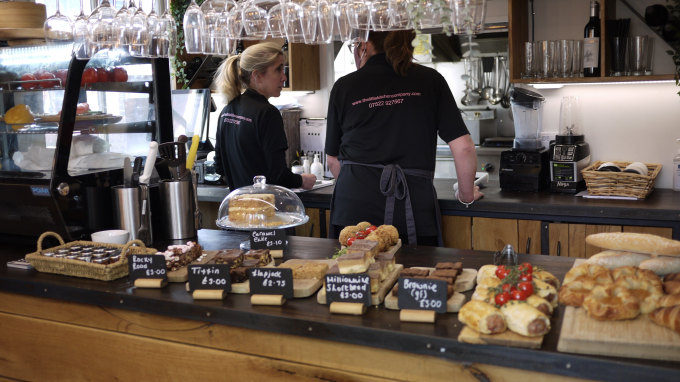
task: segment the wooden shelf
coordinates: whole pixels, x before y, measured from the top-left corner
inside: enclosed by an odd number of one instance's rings
[[[609,41],[607,37],[606,19],[616,19],[616,0],[600,0],[601,34],[601,77],[555,78],[543,78],[521,79],[522,61],[524,43],[529,41],[529,0],[508,0],[509,22],[509,49],[510,83],[555,84],[602,83],[619,82],[644,82],[674,80],[674,74],[662,75],[638,76],[609,76],[611,65],[609,54]]]
[[[320,90],[320,66],[319,45],[309,45],[298,43],[289,43],[288,59],[289,69],[289,79],[290,87],[282,89],[288,91],[315,91]],[[265,41],[270,42],[274,42],[282,46],[285,39],[268,37]],[[243,41],[246,48],[261,41]]]

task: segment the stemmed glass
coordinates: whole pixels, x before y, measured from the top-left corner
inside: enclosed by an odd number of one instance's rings
[[[204,17],[203,44],[203,53],[208,54],[216,54],[219,50],[219,40],[221,32],[218,28],[217,24],[220,13],[213,7],[212,0],[207,0],[201,7]]]
[[[338,31],[341,41],[350,41],[351,28],[347,11],[349,5],[347,0],[340,0],[336,5],[335,14],[336,12],[336,19],[338,27]]]
[[[243,21],[244,29],[248,37],[258,40],[265,39],[267,34],[268,25],[267,20],[267,11],[256,5],[254,1],[250,1],[243,9]]]
[[[152,1],[152,7],[150,12],[146,18],[146,29],[147,33],[146,48],[145,56],[153,58],[158,57],[158,24],[160,20],[155,10],[155,1]]]
[[[177,26],[175,21],[169,11],[170,7],[169,0],[168,1],[166,8],[158,23],[158,56],[163,58],[174,57],[176,53],[177,35]]]
[[[356,29],[367,30],[371,27],[370,22],[370,9],[368,4],[362,0],[349,0],[347,12],[349,19],[350,24],[352,28]]]
[[[310,43],[315,45],[328,44],[332,41],[333,37],[334,13],[333,7],[328,0],[318,0],[316,9],[317,19],[316,35],[314,41]]]
[[[301,4],[302,9],[301,18],[303,36],[306,44],[313,44],[316,39],[317,28],[318,20],[317,11],[318,5],[316,0],[307,0]]]
[[[129,9],[124,2],[122,7],[116,14],[114,21],[114,32],[118,41],[118,46],[124,50],[125,52],[129,52],[130,48],[129,44],[131,39],[131,24],[130,26],[131,17],[129,13]],[[133,0],[130,0],[132,5]]]
[[[243,32],[243,22],[242,17],[241,6],[237,3],[234,7],[229,10],[227,16],[227,37],[231,39],[238,40]]]
[[[146,15],[142,8],[142,4],[141,3],[135,14],[131,19],[130,23],[131,27],[130,44],[130,55],[138,57],[143,57],[147,55],[148,37],[148,32],[146,19]]]
[[[116,10],[110,4],[108,0],[102,0],[100,6],[92,13],[88,19],[90,29],[91,55],[96,54],[99,50],[112,49],[116,47],[118,43],[114,31],[114,26],[113,22],[116,15]]]
[[[409,8],[412,2],[409,0],[389,0],[390,16],[391,20],[390,25],[392,30],[400,30],[413,29],[411,25],[411,21]]]
[[[289,43],[304,43],[305,41],[303,30],[302,18],[301,15],[303,12],[300,4],[294,2],[294,1],[289,0],[282,3],[282,11],[284,22],[285,33]]]
[[[80,13],[73,24],[73,36],[74,40],[73,51],[77,59],[86,59],[90,57],[88,46],[89,44],[88,17],[84,13],[83,0],[80,0]]]
[[[183,21],[186,52],[189,54],[203,54],[203,38],[202,33],[205,28],[205,21],[204,16],[195,0],[192,0],[185,13]]]
[[[131,18],[134,16],[138,9],[135,4],[135,1],[133,0],[129,0],[129,4],[127,8],[128,14],[130,17]],[[140,0],[140,4],[141,4],[141,0]]]
[[[44,33],[46,42],[49,46],[56,43],[69,42],[73,41],[73,37],[72,22],[70,18],[60,13],[59,0],[56,0],[56,13],[45,20],[44,24]]]
[[[370,8],[370,17],[373,30],[378,31],[384,31],[391,30],[392,19],[391,15],[392,11],[390,6],[391,0],[376,0],[371,3]]]
[[[270,9],[268,13],[267,19],[269,26],[269,30],[273,38],[285,38],[285,32],[283,19],[282,8],[280,4],[277,4]]]

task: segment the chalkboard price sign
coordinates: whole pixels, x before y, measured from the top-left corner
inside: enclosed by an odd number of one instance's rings
[[[167,273],[165,257],[160,255],[128,255],[129,279],[133,282],[138,279],[162,279],[167,281]]]
[[[293,286],[293,280],[292,269],[286,268],[253,268],[249,270],[250,274],[249,276],[250,292],[254,294],[283,295],[284,298],[291,299],[294,297]]]
[[[370,277],[366,274],[334,274],[325,276],[326,286],[326,299],[328,304],[334,302],[341,302],[362,303],[367,306],[370,306],[372,301],[371,292]]]
[[[447,309],[447,282],[440,280],[430,280],[401,277],[399,280],[398,301],[398,305],[399,309],[433,310],[439,313],[446,313]]]
[[[287,241],[286,238],[286,233],[284,229],[274,229],[270,230],[257,230],[251,231],[250,239],[251,249],[259,249],[280,250],[284,249]]]
[[[187,269],[188,273],[189,288],[190,292],[197,290],[224,290],[229,293],[231,290],[230,265],[226,264],[200,264],[198,265],[189,265]]]

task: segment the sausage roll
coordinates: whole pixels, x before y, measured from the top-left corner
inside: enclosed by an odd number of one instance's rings
[[[533,278],[536,279],[543,281],[553,286],[556,290],[560,288],[560,281],[554,275],[549,272],[542,270],[540,271],[534,271],[533,274]]]
[[[525,302],[515,300],[508,302],[501,307],[501,311],[505,317],[509,329],[518,334],[525,336],[542,336],[550,331],[550,321],[548,317],[537,309]]]
[[[536,295],[532,295],[525,300],[528,304],[532,306],[547,316],[551,316],[553,311],[553,307],[549,302],[542,298]]]
[[[544,299],[550,303],[553,308],[557,307],[558,303],[557,294],[555,287],[541,280],[535,279],[533,281],[535,286],[534,290],[534,294]]]
[[[495,334],[504,332],[506,329],[506,322],[504,317],[500,310],[491,305],[481,301],[472,300],[462,306],[458,314],[459,321],[476,331],[485,334]]]
[[[495,273],[498,267],[496,265],[492,265],[488,264],[490,265],[485,265],[480,268],[477,274],[477,284],[479,284],[482,279],[489,277],[496,278],[497,280],[497,275],[496,277]]]

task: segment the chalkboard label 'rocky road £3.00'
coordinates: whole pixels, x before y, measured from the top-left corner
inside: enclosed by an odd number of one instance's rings
[[[167,271],[165,257],[161,255],[128,255],[129,279],[133,282],[138,279],[162,279],[167,282]]]

